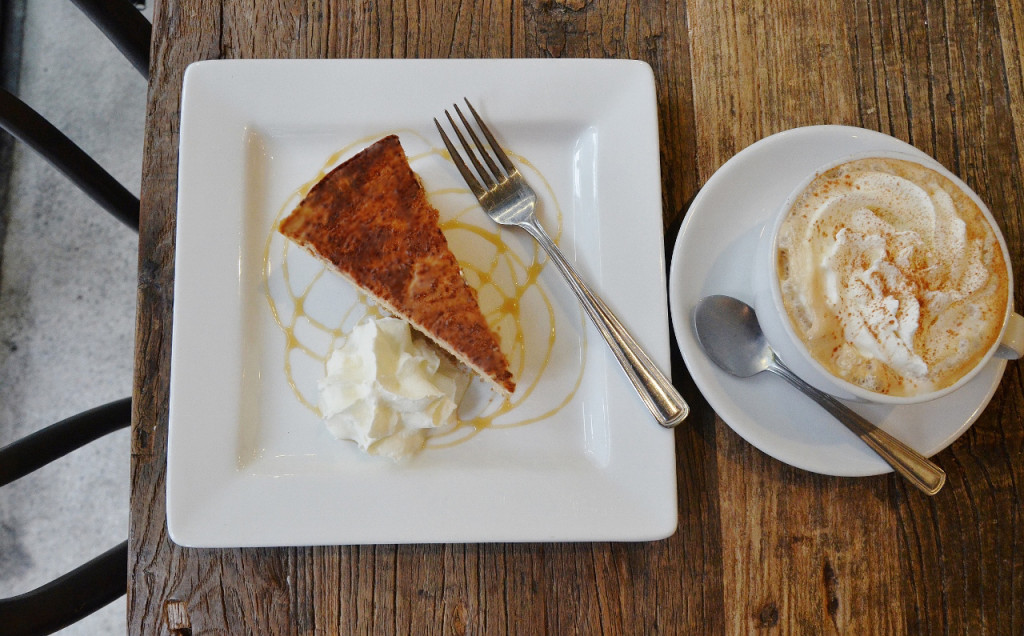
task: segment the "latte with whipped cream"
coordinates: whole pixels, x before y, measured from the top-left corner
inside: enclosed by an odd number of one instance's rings
[[[977,366],[999,339],[1008,308],[1009,272],[995,231],[978,205],[946,176],[917,163],[887,157],[855,159],[819,174],[793,203],[780,227],[776,242],[776,255],[782,297],[791,325],[812,356],[833,375],[873,392],[895,396],[915,396],[949,387]]]

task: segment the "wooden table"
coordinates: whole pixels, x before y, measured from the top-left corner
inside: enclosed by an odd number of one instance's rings
[[[1010,0],[863,0],[829,3],[776,0],[754,3],[695,0],[660,3],[623,0],[465,3],[458,12],[441,1],[418,3],[257,0],[157,0],[143,181],[132,464],[128,629],[130,634],[423,633],[749,633],[759,629],[788,633],[1024,633],[1024,381],[1019,363],[1011,364],[989,407],[967,433],[935,458],[950,476],[943,492],[928,499],[892,475],[846,480],[802,472],[763,455],[734,434],[699,396],[678,358],[673,375],[695,409],[677,433],[679,529],[669,540],[635,544],[496,544],[207,550],[178,548],[165,533],[165,475],[179,109],[183,69],[191,62],[208,58],[433,57],[632,57],[651,63],[657,83],[667,244],[701,185],[732,155],[766,135],[797,126],[822,123],[849,124],[881,131],[915,144],[961,176],[989,203],[1011,247],[1017,299],[1024,298],[1024,163],[1024,5]]]

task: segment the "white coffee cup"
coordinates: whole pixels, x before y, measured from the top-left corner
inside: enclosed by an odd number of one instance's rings
[[[972,190],[957,177],[935,161],[924,157],[898,152],[870,152],[846,156],[823,166],[808,176],[798,185],[762,231],[754,260],[755,311],[767,339],[781,360],[795,373],[816,388],[843,399],[898,405],[913,404],[935,399],[951,393],[970,381],[995,356],[1011,359],[1018,359],[1024,351],[1024,317],[1013,312],[1013,289],[1012,268],[1006,243],[988,208]],[[951,385],[938,390],[903,396],[890,395],[871,391],[835,375],[812,355],[794,328],[785,306],[779,278],[777,252],[780,229],[796,201],[819,175],[848,162],[872,157],[900,160],[918,164],[945,176],[976,203],[990,226],[1003,254],[1008,286],[1007,300],[999,337],[972,368]]]

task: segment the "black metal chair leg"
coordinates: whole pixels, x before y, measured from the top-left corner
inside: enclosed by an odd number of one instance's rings
[[[148,79],[149,75],[150,47],[152,28],[151,24],[129,0],[72,0],[105,34],[142,75]]]
[[[0,449],[0,486],[5,485],[111,432],[129,426],[131,416],[131,398],[123,398],[68,418],[31,434]]]
[[[7,636],[35,636],[53,633],[85,617],[112,602],[127,592],[127,540],[72,571],[34,590],[18,596],[0,600],[0,631]]]
[[[0,89],[0,126],[36,150],[81,188],[93,199],[122,222],[137,231],[139,224],[139,200],[78,146],[44,118],[10,92]]]

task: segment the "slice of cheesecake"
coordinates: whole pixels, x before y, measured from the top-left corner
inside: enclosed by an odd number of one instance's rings
[[[280,232],[312,253],[365,292],[388,311],[404,319],[486,380],[500,393],[510,395],[516,387],[497,336],[490,329],[480,309],[475,290],[468,285],[439,225],[439,213],[428,201],[420,181],[411,168],[397,135],[383,138],[332,170],[315,185],[279,227]]]

